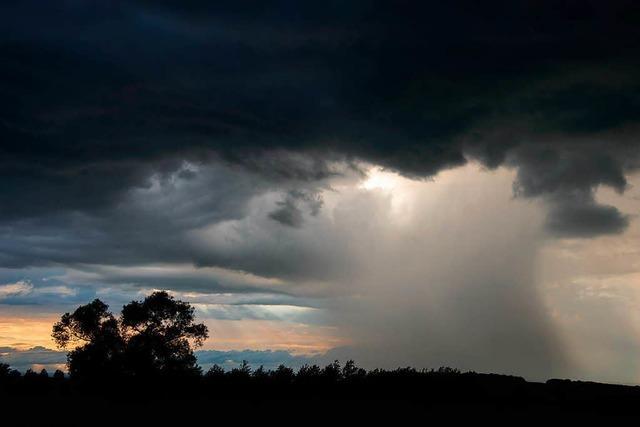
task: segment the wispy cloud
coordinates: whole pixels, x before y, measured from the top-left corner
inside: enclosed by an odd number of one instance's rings
[[[34,285],[27,281],[19,281],[17,282],[0,285],[0,300],[6,299],[12,297],[22,296],[30,294],[33,291]]]

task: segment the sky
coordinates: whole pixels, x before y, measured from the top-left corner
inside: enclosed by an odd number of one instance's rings
[[[637,217],[640,206],[640,8],[634,0],[588,1],[320,1],[62,1],[8,0],[0,5],[0,334],[0,358],[17,367],[63,367],[64,357],[49,338],[51,326],[62,314],[99,297],[114,310],[159,288],[195,305],[198,317],[210,327],[211,337],[198,355],[201,363],[231,366],[243,359],[267,366],[353,359],[365,367],[442,367],[513,374],[536,380],[559,377],[640,384],[640,228]]]

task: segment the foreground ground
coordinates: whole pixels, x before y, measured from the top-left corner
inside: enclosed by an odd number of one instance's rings
[[[431,422],[490,421],[496,423],[603,421],[625,421],[640,418],[640,387],[623,386],[563,380],[551,380],[544,383],[527,382],[520,377],[452,372],[420,372],[400,370],[330,378],[321,375],[302,378],[288,371],[267,373],[261,377],[240,372],[189,378],[120,379],[104,378],[99,381],[76,381],[35,376],[7,378],[0,382],[0,397],[3,424],[15,426],[57,425],[76,426],[112,426],[129,425],[144,426],[201,424],[206,425],[218,424],[227,419],[240,423],[274,421],[281,424],[319,422],[332,424],[339,421],[384,422],[400,425]]]

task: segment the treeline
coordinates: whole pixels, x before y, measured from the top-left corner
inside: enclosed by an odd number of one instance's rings
[[[39,372],[29,370],[23,375],[3,364],[0,373],[0,393],[7,395],[57,395],[74,396],[99,395],[119,399],[138,398],[197,399],[208,397],[219,399],[423,399],[443,401],[449,399],[476,399],[490,395],[506,397],[512,397],[526,391],[527,382],[519,377],[462,372],[456,369],[445,367],[429,370],[417,370],[413,368],[383,369],[366,370],[357,366],[353,360],[342,365],[335,361],[325,366],[306,365],[296,370],[283,365],[273,369],[266,369],[261,366],[254,370],[246,361],[236,368],[226,370],[216,364],[206,371],[195,374],[192,370],[189,375],[159,374],[151,376],[112,375],[85,377],[69,376],[59,371],[50,376],[45,369]]]
[[[30,368],[25,371],[23,375],[19,370],[11,368],[10,364],[0,363],[0,381],[5,380],[9,378],[19,378],[23,376],[27,378],[49,378],[50,375],[48,371],[44,368],[37,372]],[[62,370],[56,369],[53,374],[53,378],[60,380],[65,378],[65,374]]]
[[[13,371],[0,377],[0,401],[23,421],[26,416],[30,423],[14,425],[41,425],[62,408],[68,408],[77,423],[64,425],[184,425],[197,422],[210,423],[212,419],[225,415],[259,423],[266,416],[278,418],[284,416],[294,419],[319,419],[326,423],[333,422],[337,418],[371,422],[378,421],[409,423],[412,417],[426,417],[433,422],[510,420],[515,423],[524,420],[604,421],[636,419],[639,415],[640,387],[635,387],[563,380],[550,380],[545,383],[528,382],[519,377],[459,371],[455,369],[418,370],[411,368],[363,370],[350,361],[343,365],[335,362],[323,367],[312,365],[295,370],[283,365],[270,371],[263,368],[251,369],[247,363],[228,371],[218,366],[196,375],[117,376],[83,378],[29,371],[22,375]]]
[[[323,367],[316,365],[306,365],[296,370],[283,365],[275,369],[253,368],[246,362],[235,368],[226,370],[217,365],[195,375],[111,376],[84,378],[70,377],[59,371],[50,376],[45,369],[39,372],[29,370],[22,374],[0,363],[0,392],[3,396],[48,395],[78,396],[99,395],[114,399],[148,398],[153,399],[194,399],[213,398],[225,400],[332,399],[357,399],[408,400],[425,403],[461,403],[515,405],[585,405],[594,409],[609,405],[634,407],[640,403],[640,387],[554,379],[544,383],[528,382],[521,377],[505,375],[464,372],[448,367],[426,370],[418,370],[410,367],[391,370],[378,369],[368,370],[358,367],[353,360],[342,365],[336,361]]]
[[[304,389],[312,395],[327,389],[334,391],[340,388],[351,391],[359,387],[374,388],[390,385],[402,386],[402,389],[393,390],[393,394],[400,396],[403,392],[428,383],[439,386],[481,376],[505,383],[524,384],[524,378],[500,375],[483,375],[472,372],[463,373],[459,370],[447,367],[428,370],[417,370],[413,368],[400,368],[393,370],[376,369],[368,371],[358,366],[351,360],[342,365],[337,360],[323,367],[316,365],[305,365],[296,370],[281,364],[276,369],[252,368],[246,360],[237,367],[226,370],[217,364],[205,371],[198,369],[190,371],[188,375],[172,373],[157,373],[153,375],[95,375],[90,377],[70,376],[57,369],[51,376],[45,368],[37,372],[30,368],[23,374],[7,365],[0,363],[0,390],[5,391],[9,390],[31,392],[53,391],[80,392],[107,390],[114,387],[125,389],[132,386],[136,389],[143,387],[151,389],[160,394],[172,395],[178,389],[180,397],[190,394],[189,390],[196,390],[205,394],[224,394],[228,397],[233,398],[231,391],[241,389],[244,393],[266,389],[271,392],[266,396],[276,397],[275,391],[292,392],[286,397],[304,397],[297,392]],[[175,388],[176,384],[184,387]]]

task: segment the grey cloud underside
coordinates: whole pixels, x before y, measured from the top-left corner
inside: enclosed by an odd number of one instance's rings
[[[0,225],[3,237],[0,241],[0,259],[5,267],[22,267],[28,264],[64,263],[73,262],[83,264],[103,263],[121,265],[151,262],[189,262],[192,256],[186,248],[185,232],[210,223],[241,218],[245,213],[247,199],[267,188],[259,179],[227,168],[208,168],[197,173],[197,177],[185,177],[184,170],[178,170],[173,176],[157,180],[146,188],[133,189],[111,206],[102,208],[99,212],[92,215],[79,211],[68,213],[57,212],[44,216],[35,216]],[[23,230],[19,235],[11,232],[16,228]]]
[[[327,218],[314,218],[323,201],[314,189],[317,183],[308,189],[298,188],[282,193],[279,187],[264,181],[261,176],[218,165],[209,165],[188,177],[181,171],[153,183],[150,187],[131,191],[115,205],[92,215],[84,212],[59,213],[0,224],[0,263],[4,268],[23,269],[32,266],[59,266],[72,269],[72,277],[59,278],[65,283],[88,284],[129,284],[147,288],[159,287],[214,292],[253,292],[267,289],[275,293],[295,292],[295,287],[253,279],[241,273],[226,274],[202,268],[216,266],[289,281],[294,285],[301,280],[328,280],[348,268],[347,243],[338,233]],[[278,210],[295,209],[302,216],[316,221],[298,229],[274,219]],[[26,278],[25,274],[6,279],[6,283]],[[256,207],[249,206],[248,202],[267,198]],[[302,234],[290,235],[291,230]],[[149,270],[140,265],[151,265]]]
[[[555,196],[559,198],[553,205],[548,214],[546,224],[548,230],[558,236],[577,237],[589,237],[595,234],[614,234],[623,232],[629,224],[628,216],[621,214],[615,207],[596,203],[592,194],[588,193],[571,194]]]
[[[278,188],[286,192],[276,209],[264,213],[279,224],[301,228],[304,215],[318,209],[321,202],[312,198],[323,181],[335,175],[329,162],[364,160],[416,177],[425,177],[475,159],[492,168],[503,164],[517,168],[516,194],[543,198],[549,205],[548,229],[556,235],[586,237],[623,231],[629,219],[615,208],[597,204],[593,192],[602,184],[623,192],[627,174],[639,168],[637,120],[640,113],[639,8],[633,1],[576,2],[410,2],[401,4],[384,2],[257,2],[251,5],[228,2],[167,2],[51,3],[12,1],[2,3],[0,91],[0,178],[1,262],[4,266],[67,261],[73,252],[76,262],[93,262],[100,257],[117,264],[147,261],[188,261],[205,256],[184,251],[183,230],[207,223],[243,217],[249,197]],[[127,205],[132,195],[175,177],[204,185],[183,191],[185,199],[172,199],[147,211]],[[32,237],[58,235],[58,245],[42,244],[34,254],[30,239],[15,239],[15,230],[27,230]],[[210,163],[224,164],[233,171],[219,177],[206,176]],[[185,161],[200,167],[199,172],[184,168]],[[93,247],[109,248],[98,255]],[[225,258],[208,261],[224,265]]]
[[[313,216],[317,215],[322,206],[323,201],[320,195],[312,192],[297,190],[290,190],[283,201],[277,202],[278,208],[269,214],[270,218],[284,225],[295,227],[301,227],[304,218],[303,209],[307,210]]]

